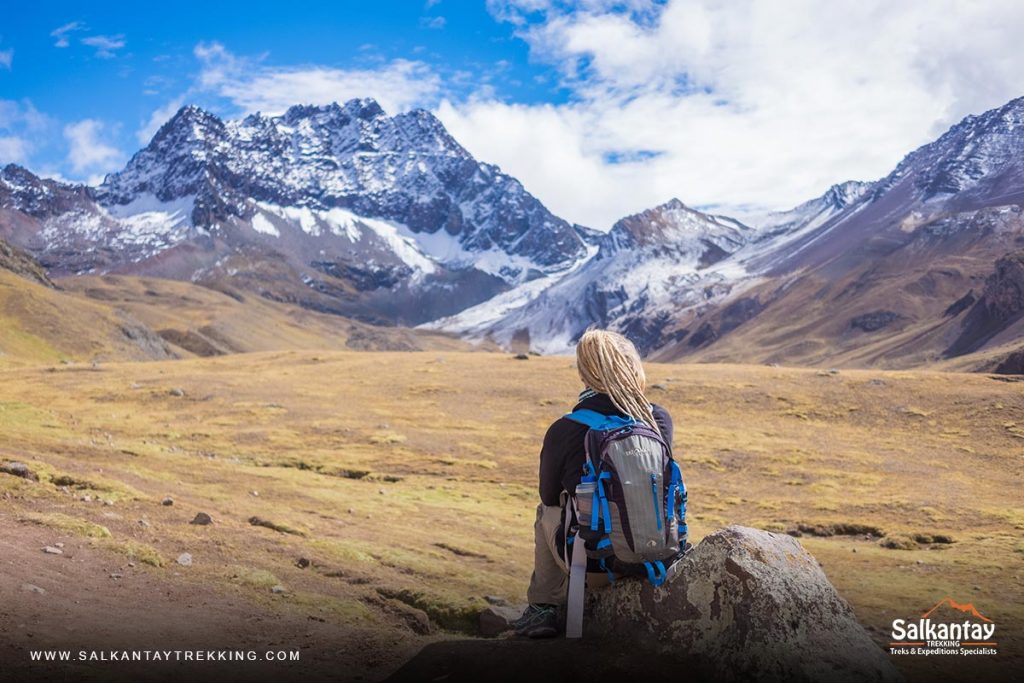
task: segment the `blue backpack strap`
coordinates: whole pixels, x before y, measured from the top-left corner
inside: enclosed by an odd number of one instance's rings
[[[633,425],[636,421],[630,417],[610,416],[588,409],[580,409],[564,415],[564,417],[581,424],[593,430],[603,431]]]
[[[677,496],[681,494],[682,480],[680,469],[676,463],[672,461],[670,467],[670,482],[666,496],[666,511],[668,520],[671,521],[675,520],[677,515],[677,507],[676,500]],[[683,509],[679,521],[683,521],[685,508],[685,504],[680,500],[680,504]]]
[[[653,563],[644,561],[643,565],[646,571],[648,579],[652,586],[656,588],[661,586],[667,578],[667,571],[661,560]]]

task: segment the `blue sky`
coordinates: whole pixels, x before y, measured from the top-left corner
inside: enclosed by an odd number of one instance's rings
[[[93,182],[119,168],[180,105],[193,102],[228,118],[256,110],[275,113],[294,103],[323,103],[373,95],[392,113],[418,106],[433,110],[469,151],[511,173],[558,214],[604,230],[619,217],[677,197],[691,205],[736,214],[793,206],[846,179],[871,180],[887,173],[903,155],[960,119],[1024,94],[1024,54],[1016,48],[1024,21],[1024,4],[1011,0],[965,3],[952,0],[790,0],[786,3],[752,0],[446,0],[295,2],[11,3],[0,18],[0,163],[16,161],[43,175]]]
[[[263,66],[314,65],[345,69],[375,70],[398,58],[429,64],[444,80],[446,91],[459,98],[489,82],[502,97],[526,103],[563,101],[567,95],[547,66],[528,61],[528,44],[514,37],[512,25],[496,21],[483,2],[370,1],[366,2],[283,3],[279,2],[176,2],[172,4],[126,3],[24,3],[0,20],[0,53],[11,54],[7,69],[0,65],[0,97],[39,112],[49,120],[46,129],[20,127],[31,139],[31,152],[16,160],[75,179],[106,170],[99,165],[75,167],[67,161],[67,141],[59,134],[65,125],[87,119],[102,122],[102,141],[127,155],[138,147],[137,132],[145,127],[153,112],[189,91],[205,65],[195,55],[196,45],[218,45]],[[239,114],[238,107],[215,92],[191,91],[186,99],[228,116]],[[437,102],[436,93],[415,104],[429,106]]]

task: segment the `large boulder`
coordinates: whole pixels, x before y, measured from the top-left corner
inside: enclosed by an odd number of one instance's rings
[[[611,639],[625,651],[645,650],[658,658],[677,658],[693,675],[715,681],[889,681],[901,678],[885,654],[858,623],[851,608],[830,583],[817,561],[793,537],[733,525],[707,536],[674,567],[675,571],[664,585],[656,589],[645,581],[619,581],[612,590],[596,591],[589,596],[583,638]]]

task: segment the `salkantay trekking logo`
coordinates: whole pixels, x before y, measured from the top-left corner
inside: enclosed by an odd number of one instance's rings
[[[979,612],[972,603],[959,603],[946,596],[938,603],[915,620],[896,619],[892,621],[890,655],[993,655],[997,653],[995,636],[996,624]],[[965,617],[955,614],[955,612],[964,613]]]

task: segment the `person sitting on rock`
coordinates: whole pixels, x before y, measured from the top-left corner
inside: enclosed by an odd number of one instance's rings
[[[559,614],[566,602],[569,570],[562,553],[564,545],[564,516],[573,514],[568,502],[580,481],[585,461],[585,440],[588,428],[563,416],[554,422],[546,432],[540,454],[539,483],[540,502],[536,511],[534,568],[527,594],[529,604],[521,617],[513,623],[516,634],[533,638],[553,637],[559,633]],[[576,367],[584,387],[573,410],[589,409],[605,415],[630,417],[653,427],[670,446],[673,435],[673,421],[664,408],[650,403],[645,396],[646,380],[639,353],[631,341],[616,332],[592,329],[583,334],[576,346]],[[588,588],[607,584],[609,578],[603,572],[587,574]]]

